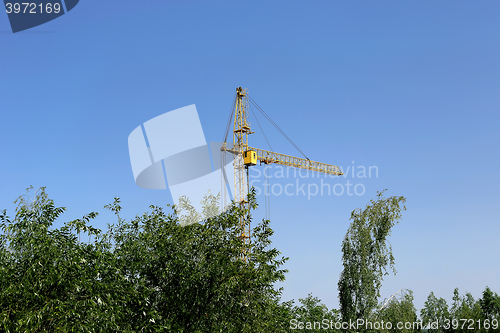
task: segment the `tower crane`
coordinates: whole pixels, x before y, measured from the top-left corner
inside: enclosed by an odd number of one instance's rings
[[[338,166],[312,161],[307,158],[303,158],[295,157],[249,146],[248,141],[248,135],[252,133],[248,119],[249,102],[248,101],[248,90],[238,87],[236,90],[236,95],[232,110],[223,144],[220,149],[222,153],[230,153],[234,155],[234,203],[243,209],[249,209],[247,197],[249,192],[249,167],[257,165],[257,161],[266,164],[276,164],[334,175],[344,175]],[[240,218],[240,225],[242,232],[240,237],[244,244],[250,244],[250,223],[242,215]],[[233,145],[230,149],[226,144],[230,123],[234,116],[233,129]],[[243,257],[246,259],[246,253],[242,253]]]

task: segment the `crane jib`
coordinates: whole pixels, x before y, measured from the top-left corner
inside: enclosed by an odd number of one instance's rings
[[[252,147],[248,147],[245,152],[254,151],[257,155],[257,160],[262,163],[269,164],[273,163],[276,164],[293,167],[340,176],[344,174],[343,173],[338,166],[328,164],[309,160],[307,159],[286,155]],[[222,147],[221,150],[229,152],[236,155],[241,153],[240,151],[226,148],[227,147]]]

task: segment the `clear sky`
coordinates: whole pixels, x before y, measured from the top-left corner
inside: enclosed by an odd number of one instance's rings
[[[342,195],[321,193],[309,197],[297,191],[271,197],[271,216],[274,246],[291,258],[285,267],[290,270],[285,281],[283,300],[302,298],[311,292],[330,307],[338,307],[337,284],[341,268],[341,242],[347,230],[352,209],[364,207],[381,190],[388,189],[386,195],[406,196],[408,209],[390,237],[399,274],[384,279],[382,300],[403,288],[413,289],[416,307],[420,309],[431,291],[450,302],[455,287],[479,297],[486,286],[500,293],[499,190],[500,22],[500,1],[404,1],[90,1],[82,0],[71,12],[51,22],[13,35],[6,14],[0,15],[0,207],[14,214],[13,202],[29,185],[44,186],[57,205],[69,207],[60,224],[96,210],[102,213],[93,225],[103,228],[115,217],[101,208],[116,196],[122,199],[125,217],[130,218],[147,210],[150,204],[163,205],[173,202],[168,190],[146,190],[135,185],[128,153],[127,138],[133,129],[157,115],[195,103],[207,141],[221,141],[236,86],[246,87],[257,102],[311,159],[356,170],[338,179],[325,178],[323,183],[344,188]],[[258,119],[275,151],[301,156],[262,118]],[[291,175],[287,178],[273,179],[271,184],[291,184],[322,185],[321,180]],[[253,146],[268,148],[259,132],[250,138]],[[264,199],[260,208],[256,217],[264,216]],[[372,166],[372,175],[357,172]]]

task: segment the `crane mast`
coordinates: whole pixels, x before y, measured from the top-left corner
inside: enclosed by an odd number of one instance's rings
[[[247,90],[238,87],[237,90],[233,131],[233,148],[235,155],[234,162],[234,181],[235,187],[234,196],[235,202],[242,210],[248,209],[248,203],[247,196],[249,192],[248,167],[244,162],[243,154],[248,148],[248,135],[251,134],[247,111],[248,107],[248,103]],[[245,216],[240,216],[240,225],[242,232],[240,237],[245,244],[250,243],[250,226]]]
[[[256,148],[249,147],[248,142],[248,135],[253,133],[250,128],[247,110],[249,109],[248,96],[248,90],[238,87],[236,90],[236,99],[234,109],[233,138],[233,148],[227,148],[225,141],[220,149],[223,153],[228,152],[234,154],[234,202],[244,211],[248,211],[249,207],[248,197],[249,187],[248,170],[249,166],[254,166],[258,162],[268,164],[274,163],[290,167],[294,167],[338,176],[343,174],[338,166],[312,161],[306,158],[300,158],[274,152]],[[249,244],[251,239],[250,228],[250,223],[246,216],[240,216],[240,226],[242,231],[240,237],[244,244]],[[244,249],[242,256],[246,261],[247,255]]]

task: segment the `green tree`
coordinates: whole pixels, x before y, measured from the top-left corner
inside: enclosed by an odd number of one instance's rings
[[[481,308],[483,314],[483,318],[491,321],[494,319],[500,320],[500,298],[497,293],[492,292],[487,286],[482,295],[482,299],[479,299],[479,304]]]
[[[247,261],[242,260],[241,255],[244,245],[239,237],[241,233],[239,219],[241,215],[250,222],[251,218],[250,211],[244,211],[234,206],[221,214],[206,220],[202,223],[179,224],[176,214],[166,214],[160,207],[152,207],[152,213],[144,214],[129,222],[119,219],[118,225],[114,227],[113,238],[116,243],[116,254],[125,268],[127,278],[137,281],[137,284],[146,286],[153,317],[148,319],[159,328],[182,332],[253,332],[266,329],[270,324],[265,318],[269,318],[265,313],[274,310],[278,311],[277,302],[281,291],[273,289],[275,282],[284,280],[285,270],[278,269],[288,258],[278,258],[280,251],[270,247],[273,232],[267,219],[263,221],[252,230],[253,239],[251,244],[247,245]],[[248,196],[251,209],[257,208],[254,191]],[[112,209],[116,211],[120,210],[118,201]]]
[[[289,323],[290,332],[324,332],[328,326],[328,332],[336,331],[335,329],[331,329],[332,325],[340,321],[340,315],[339,311],[334,309],[328,310],[327,306],[321,302],[320,298],[314,297],[311,293],[305,298],[298,298],[301,305],[293,307],[288,325]]]
[[[383,332],[400,332],[402,333],[417,332],[421,331],[422,325],[418,323],[417,311],[413,303],[414,298],[412,290],[402,290],[382,304],[374,320],[381,322],[382,320],[386,323],[390,322],[391,324],[390,329],[381,330]]]
[[[197,223],[181,226],[177,214],[167,214],[159,207],[151,207],[152,211],[127,221],[120,217],[121,206],[118,198],[107,207],[117,214],[118,221],[105,232],[94,228],[88,224],[98,213],[91,213],[80,219],[64,223],[59,229],[51,227],[66,209],[55,205],[42,188],[31,201],[21,197],[14,219],[10,219],[4,210],[0,217],[0,332],[282,332],[286,332],[286,319],[290,313],[291,303],[280,303],[281,290],[274,287],[275,282],[284,280],[285,271],[279,268],[286,260],[271,244],[270,238],[273,233],[269,221],[264,220],[253,229],[253,242],[247,246],[247,262],[241,259],[243,244],[240,239],[240,216],[251,220],[251,212],[233,207],[224,213]],[[255,196],[252,192],[249,199],[251,210],[256,208]]]
[[[451,314],[452,320],[451,324],[453,332],[470,332],[471,328],[478,332],[485,332],[498,331],[498,324],[500,309],[500,304],[497,294],[492,292],[487,286],[481,299],[475,300],[471,294],[467,293],[463,296],[459,296],[458,288],[454,289],[453,304],[451,310]]]
[[[19,198],[15,218],[11,220],[4,210],[0,216],[1,241],[0,260],[0,327],[3,332],[90,332],[119,330],[123,332],[130,331],[130,321],[136,317],[132,309],[127,306],[129,299],[139,297],[133,285],[123,280],[113,264],[114,260],[109,243],[102,238],[101,231],[86,224],[98,214],[92,212],[80,219],[65,223],[63,227],[56,229],[50,228],[55,221],[66,209],[62,207],[56,207],[42,187],[31,200],[23,196]],[[80,241],[82,232],[95,240],[91,243],[84,243]]]
[[[445,299],[436,297],[432,291],[424,304],[424,308],[420,312],[420,316],[424,326],[428,326],[429,328],[428,332],[432,333],[443,332],[448,332],[449,330],[445,329],[444,326],[446,324],[446,320],[450,321],[450,315],[447,304]]]
[[[477,328],[476,323],[477,320],[483,320],[482,311],[479,302],[473,298],[472,294],[468,293],[461,297],[460,296],[457,287],[454,290],[453,302],[451,308],[450,314],[451,320],[451,330],[454,332],[469,332],[470,330],[469,326],[474,327]],[[479,331],[478,329],[475,331]]]
[[[351,214],[352,222],[342,243],[342,254],[343,270],[338,283],[340,307],[343,321],[347,322],[359,319],[367,319],[376,307],[384,274],[387,275],[387,267],[390,266],[395,274],[394,259],[391,246],[386,241],[391,232],[392,227],[401,219],[401,211],[406,209],[404,196],[384,198],[383,191],[377,194],[377,200],[371,200],[369,205],[364,210],[356,209]]]

